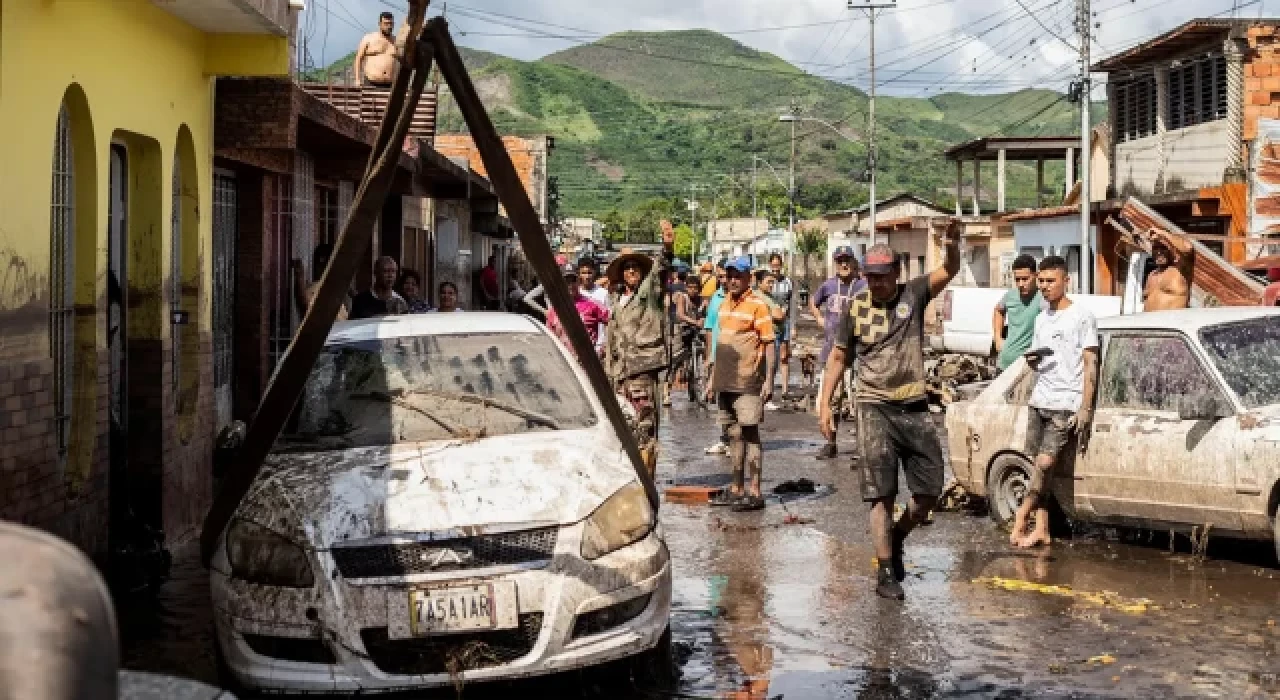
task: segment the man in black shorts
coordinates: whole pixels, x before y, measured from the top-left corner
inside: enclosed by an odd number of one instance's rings
[[[869,287],[855,295],[843,317],[824,374],[836,378],[858,357],[854,386],[859,453],[858,462],[863,500],[870,504],[870,526],[879,567],[876,591],[880,596],[900,600],[905,596],[900,582],[904,580],[903,544],[910,531],[925,518],[942,492],[944,468],[940,444],[926,404],[923,352],[925,308],[939,294],[960,270],[960,224],[953,218],[945,231],[946,258],[943,266],[904,284],[898,282],[901,272],[897,253],[887,244],[877,244],[865,253],[863,269]],[[901,460],[912,497],[909,507],[896,524],[892,522],[893,507],[898,491],[898,465]],[[836,433],[829,401],[836,382],[826,382],[819,403],[823,433],[831,441]]]

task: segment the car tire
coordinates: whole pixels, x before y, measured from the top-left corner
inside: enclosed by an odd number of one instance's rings
[[[676,674],[675,663],[672,648],[672,634],[669,625],[664,631],[656,646],[629,659],[631,677],[636,688],[647,690],[668,691],[673,687]]]
[[[1033,466],[1029,460],[1019,454],[1002,454],[994,460],[988,473],[987,486],[987,498],[989,514],[994,521],[1002,526],[1011,524],[1022,501],[1030,486]]]
[[[1272,515],[1273,543],[1275,550],[1277,563],[1280,564],[1280,504],[1278,502]]]

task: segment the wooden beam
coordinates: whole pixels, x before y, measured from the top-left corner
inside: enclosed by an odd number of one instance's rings
[[[367,169],[317,292],[264,394],[235,461],[205,520],[201,538],[201,554],[206,567],[211,560],[222,533],[259,472],[262,464],[296,404],[314,364],[323,348],[343,300],[364,254],[370,247],[375,222],[380,214],[397,169],[403,144],[432,64],[431,43],[418,41],[425,18],[427,0],[410,0],[408,23],[410,32],[405,51],[407,69],[397,71],[388,108],[383,117]]]
[[[660,506],[656,486],[644,468],[638,447],[624,416],[616,393],[601,364],[568,290],[538,215],[516,171],[511,159],[472,82],[456,46],[449,34],[447,20],[436,16],[427,23],[425,36],[433,45],[440,70],[468,127],[492,183],[519,237],[525,255],[533,267],[569,337],[575,353],[587,373],[590,383],[655,510]]]

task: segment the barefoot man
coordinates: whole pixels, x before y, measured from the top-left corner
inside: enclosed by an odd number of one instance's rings
[[[394,79],[399,51],[393,34],[394,18],[391,12],[382,12],[379,19],[379,31],[366,34],[360,42],[354,61],[354,70],[356,78],[360,83],[382,88],[390,88]]]
[[[1035,457],[1030,487],[1017,512],[1010,540],[1011,544],[1024,548],[1050,544],[1046,503],[1050,472],[1063,456],[1072,435],[1082,438],[1092,421],[1099,353],[1099,342],[1095,318],[1092,313],[1071,301],[1065,294],[1069,280],[1066,261],[1058,256],[1048,256],[1039,264],[1038,288],[1047,306],[1036,318],[1031,348],[1024,356],[1028,364],[1036,373],[1035,384],[1030,398],[1026,434],[1026,453]],[[1033,510],[1036,514],[1034,531],[1026,533],[1028,520]]]

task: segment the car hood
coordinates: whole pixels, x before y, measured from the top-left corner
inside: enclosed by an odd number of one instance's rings
[[[616,491],[637,477],[616,440],[602,438],[597,431],[561,431],[489,438],[472,442],[452,441],[310,453],[272,454],[238,514],[323,550],[336,543],[382,537],[428,533],[438,537],[465,536],[517,526],[565,524],[583,520]]]

